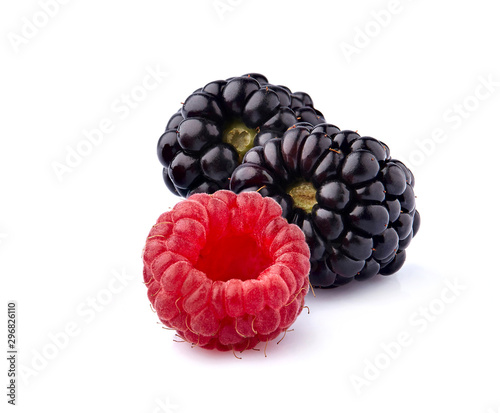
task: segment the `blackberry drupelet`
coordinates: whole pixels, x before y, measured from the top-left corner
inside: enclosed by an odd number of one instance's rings
[[[298,225],[304,233],[311,252],[311,266],[310,281],[313,286],[326,288],[341,286],[353,280],[366,280],[378,274],[389,275],[399,270],[405,261],[405,250],[419,229],[420,217],[415,207],[414,176],[402,162],[391,158],[388,146],[372,137],[363,137],[352,131],[340,131],[336,126],[328,124],[310,125],[303,122],[288,129],[281,139],[270,139],[261,147],[253,148],[247,152],[241,165],[236,168],[232,175],[230,189],[237,192],[258,190],[263,196],[271,196],[281,205],[284,217],[290,222]]]
[[[325,121],[321,112],[314,109],[312,99],[303,92],[292,93],[287,87],[271,85],[263,75],[253,73],[238,77],[211,82],[188,97],[179,111],[171,117],[163,134],[158,141],[157,150],[159,159],[163,166],[163,176],[167,187],[175,194],[185,197],[195,193],[212,193],[220,189],[228,189],[231,173],[241,162],[244,155],[249,149],[262,145],[270,139],[280,137],[291,126],[299,122],[318,124]]]

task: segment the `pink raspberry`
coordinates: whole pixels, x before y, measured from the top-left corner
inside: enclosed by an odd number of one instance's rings
[[[209,349],[241,351],[253,348],[260,342],[269,342],[290,327],[302,310],[305,296],[309,288],[309,250],[302,232],[296,225],[288,223],[281,215],[281,208],[273,199],[261,197],[257,192],[245,192],[238,195],[224,190],[211,194],[196,194],[177,204],[172,210],[161,215],[149,233],[143,255],[144,267],[144,281],[148,288],[148,296],[160,320],[165,326],[175,329],[180,337],[196,346]]]

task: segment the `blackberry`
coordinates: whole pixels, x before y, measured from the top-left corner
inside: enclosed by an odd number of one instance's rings
[[[310,96],[302,92],[292,93],[287,87],[271,85],[262,74],[248,74],[243,76],[211,82],[191,94],[185,101],[181,109],[170,118],[165,131],[158,141],[157,149],[158,157],[163,166],[163,176],[167,187],[175,194],[186,197],[194,193],[212,193],[220,189],[228,189],[231,173],[241,162],[244,155],[250,148],[262,145],[270,139],[280,137],[291,126],[299,122],[307,122],[314,124],[325,122],[322,114],[314,108]]]
[[[354,131],[342,130],[331,124],[308,125],[303,123],[294,126],[287,130],[281,139],[271,139],[262,146],[249,150],[232,175],[230,189],[237,193],[244,191],[259,191],[261,195],[273,197],[282,207],[283,215],[289,222],[297,224],[304,233],[311,252],[311,285],[318,287],[337,287],[354,280],[363,281],[378,274],[389,275],[399,270],[405,261],[405,250],[419,229],[420,217],[415,207],[414,175],[402,162],[391,158],[389,148],[382,142],[370,137],[362,137]]]

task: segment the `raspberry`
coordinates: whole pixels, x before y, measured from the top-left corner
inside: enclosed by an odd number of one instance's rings
[[[228,189],[231,173],[240,163],[244,155],[250,148],[264,144],[269,139],[281,136],[286,129],[299,121],[315,124],[325,122],[322,114],[314,109],[312,99],[303,92],[292,93],[287,87],[269,84],[266,78],[259,74],[248,74],[243,76],[211,82],[202,88],[197,90],[185,100],[181,109],[171,117],[163,134],[158,141],[157,150],[158,157],[163,166],[163,176],[166,186],[175,194],[186,197],[195,193],[211,193],[220,189]]]
[[[256,192],[237,195],[229,191],[221,190],[212,194],[195,194],[177,204],[172,210],[161,215],[149,233],[143,254],[145,283],[148,289],[148,297],[160,320],[166,326],[176,330],[180,337],[196,346],[209,349],[241,351],[253,348],[259,343],[272,340],[290,327],[302,310],[305,296],[309,288],[309,251],[304,235],[296,225],[290,224],[281,216],[282,212],[278,204],[270,198],[263,198]]]
[[[316,287],[338,287],[354,280],[363,281],[377,274],[389,275],[399,270],[405,261],[406,249],[418,230],[421,217],[415,208],[414,177],[410,170],[401,162],[391,158],[387,145],[371,137],[362,137],[353,131],[340,131],[335,125],[321,124],[316,126],[301,124],[293,127],[285,132],[282,138],[269,140],[261,147],[248,151],[241,165],[235,169],[231,179],[231,190],[237,192],[258,190],[262,195],[274,198],[282,207],[284,216],[289,222],[297,224],[304,232],[311,254],[310,283]]]

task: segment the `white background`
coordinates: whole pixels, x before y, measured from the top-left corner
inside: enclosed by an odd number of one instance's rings
[[[500,100],[499,9],[489,0],[470,1],[308,1],[220,0],[190,1],[147,0],[67,1],[48,16],[37,0],[1,2],[0,17],[2,35],[0,75],[0,245],[2,352],[6,345],[7,300],[18,302],[18,411],[85,412],[233,411],[328,412],[416,412],[497,413],[500,408],[498,218],[498,119]],[[416,177],[417,205],[422,217],[421,231],[408,249],[406,266],[394,276],[352,284],[337,290],[323,290],[305,298],[312,313],[303,312],[281,344],[269,343],[267,353],[247,351],[239,361],[230,353],[211,352],[173,342],[174,332],[163,330],[150,309],[142,279],[141,253],[147,232],[159,215],[178,201],[164,186],[155,146],[169,117],[192,91],[211,81],[249,72],[262,72],[273,83],[308,92],[330,123],[381,139],[390,146],[393,156],[409,164]],[[67,163],[68,153],[77,148],[89,152],[58,178],[53,165]],[[167,72],[143,95],[139,89],[149,70]],[[100,143],[89,146],[83,133],[98,128],[103,121],[106,131]],[[6,411],[7,363],[1,363],[1,412]],[[132,92],[141,99],[126,112],[124,98]],[[406,333],[405,347],[390,344]]]

